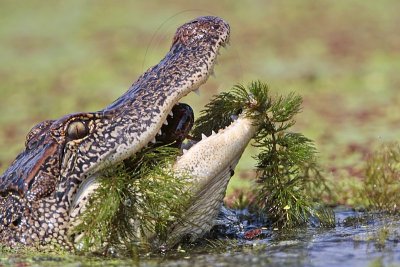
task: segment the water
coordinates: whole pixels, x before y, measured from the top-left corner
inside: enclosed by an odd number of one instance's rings
[[[263,230],[261,235],[249,241],[243,238],[229,239],[215,239],[208,243],[204,242],[196,246],[178,250],[162,255],[143,256],[139,259],[115,259],[89,258],[74,256],[31,256],[3,255],[0,260],[2,265],[31,266],[84,266],[91,265],[108,266],[112,265],[119,266],[186,266],[190,267],[203,266],[375,266],[400,265],[400,249],[398,245],[400,238],[400,218],[395,216],[386,216],[379,214],[357,212],[349,210],[338,209],[335,211],[337,223],[335,228],[328,229],[311,227],[298,229],[291,231]],[[239,236],[253,226],[244,224],[243,228],[237,228]]]

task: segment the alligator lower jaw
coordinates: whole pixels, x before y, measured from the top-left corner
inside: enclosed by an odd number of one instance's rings
[[[210,230],[222,204],[225,193],[228,183],[241,156],[250,141],[255,135],[257,128],[251,119],[241,116],[224,129],[220,129],[218,133],[214,133],[207,138],[204,134],[201,141],[187,147],[183,152],[182,156],[178,158],[173,167],[173,172],[178,176],[188,177],[191,185],[189,189],[192,195],[192,201],[178,222],[172,225],[169,230],[168,238],[164,246],[170,249],[180,242],[183,237],[189,237],[190,241],[194,241]]]

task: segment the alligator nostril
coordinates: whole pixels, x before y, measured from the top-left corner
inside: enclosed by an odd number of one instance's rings
[[[12,222],[12,225],[16,227],[19,226],[22,220],[21,216],[20,218],[19,216],[17,219]]]

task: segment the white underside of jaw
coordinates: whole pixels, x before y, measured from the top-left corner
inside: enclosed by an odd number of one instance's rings
[[[227,127],[218,131],[218,133],[214,133],[208,137],[204,135],[202,136],[202,140],[195,144],[187,150],[182,151],[185,153],[174,163],[173,172],[183,175],[189,174],[190,184],[198,185],[192,188],[197,188],[206,184],[224,170],[227,169],[234,169],[240,157],[250,141],[255,135],[257,128],[251,119],[240,116],[240,117]]]
[[[189,190],[192,196],[192,200],[186,211],[180,216],[180,220],[170,227],[166,246],[170,248],[176,245],[185,236],[189,236],[191,242],[202,236],[214,226],[214,220],[217,216],[222,205],[226,190],[233,171],[246,147],[257,131],[257,126],[254,126],[251,119],[241,116],[230,125],[207,137],[203,135],[202,140],[192,146],[177,160],[173,166],[173,174],[184,179],[189,179]]]

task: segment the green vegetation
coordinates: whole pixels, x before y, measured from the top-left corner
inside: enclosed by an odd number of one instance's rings
[[[289,132],[290,128],[295,125],[294,116],[300,112],[302,100],[300,96],[291,93],[284,97],[282,96],[271,97],[268,87],[264,82],[252,82],[247,89],[240,85],[236,86],[230,91],[222,93],[214,98],[201,113],[201,117],[195,122],[195,127],[193,131],[193,136],[200,136],[202,132],[208,134],[228,125],[232,119],[232,114],[243,112],[254,121],[258,127],[258,131],[254,139],[254,145],[260,149],[256,157],[257,163],[258,185],[253,191],[256,196],[257,201],[256,205],[263,210],[270,220],[274,227],[290,228],[307,223],[313,217],[319,220],[321,225],[331,227],[335,225],[333,212],[321,207],[321,197],[323,191],[329,191],[325,180],[321,174],[316,159],[316,151],[312,141],[298,133]]]
[[[148,250],[150,245],[149,239],[165,240],[167,226],[178,219],[189,199],[189,193],[185,189],[188,185],[183,178],[178,179],[167,169],[177,156],[177,149],[168,147],[157,147],[143,150],[133,158],[125,161],[121,166],[112,166],[100,179],[100,187],[91,197],[87,208],[82,217],[82,221],[74,230],[75,234],[84,233],[83,240],[77,245],[81,251],[87,251],[107,253],[109,247],[121,253],[125,253],[131,256],[141,250]]]
[[[367,208],[377,211],[386,211],[390,213],[397,213],[400,209],[400,201],[399,197],[400,187],[400,146],[397,142],[385,145],[374,153],[368,161],[366,169],[366,177],[363,183],[363,187],[360,193],[364,196],[363,199]]]
[[[351,178],[340,180],[335,185],[335,190],[332,190],[331,198],[325,198],[331,203],[335,205],[338,203],[345,203],[350,206],[357,209],[365,209],[369,211],[380,212],[384,212],[392,214],[399,214],[399,207],[400,203],[398,197],[400,190],[400,144],[397,142],[390,143],[383,143],[380,148],[370,152],[362,162],[359,172],[358,177]],[[328,181],[332,184],[329,186],[333,188],[332,181]]]

